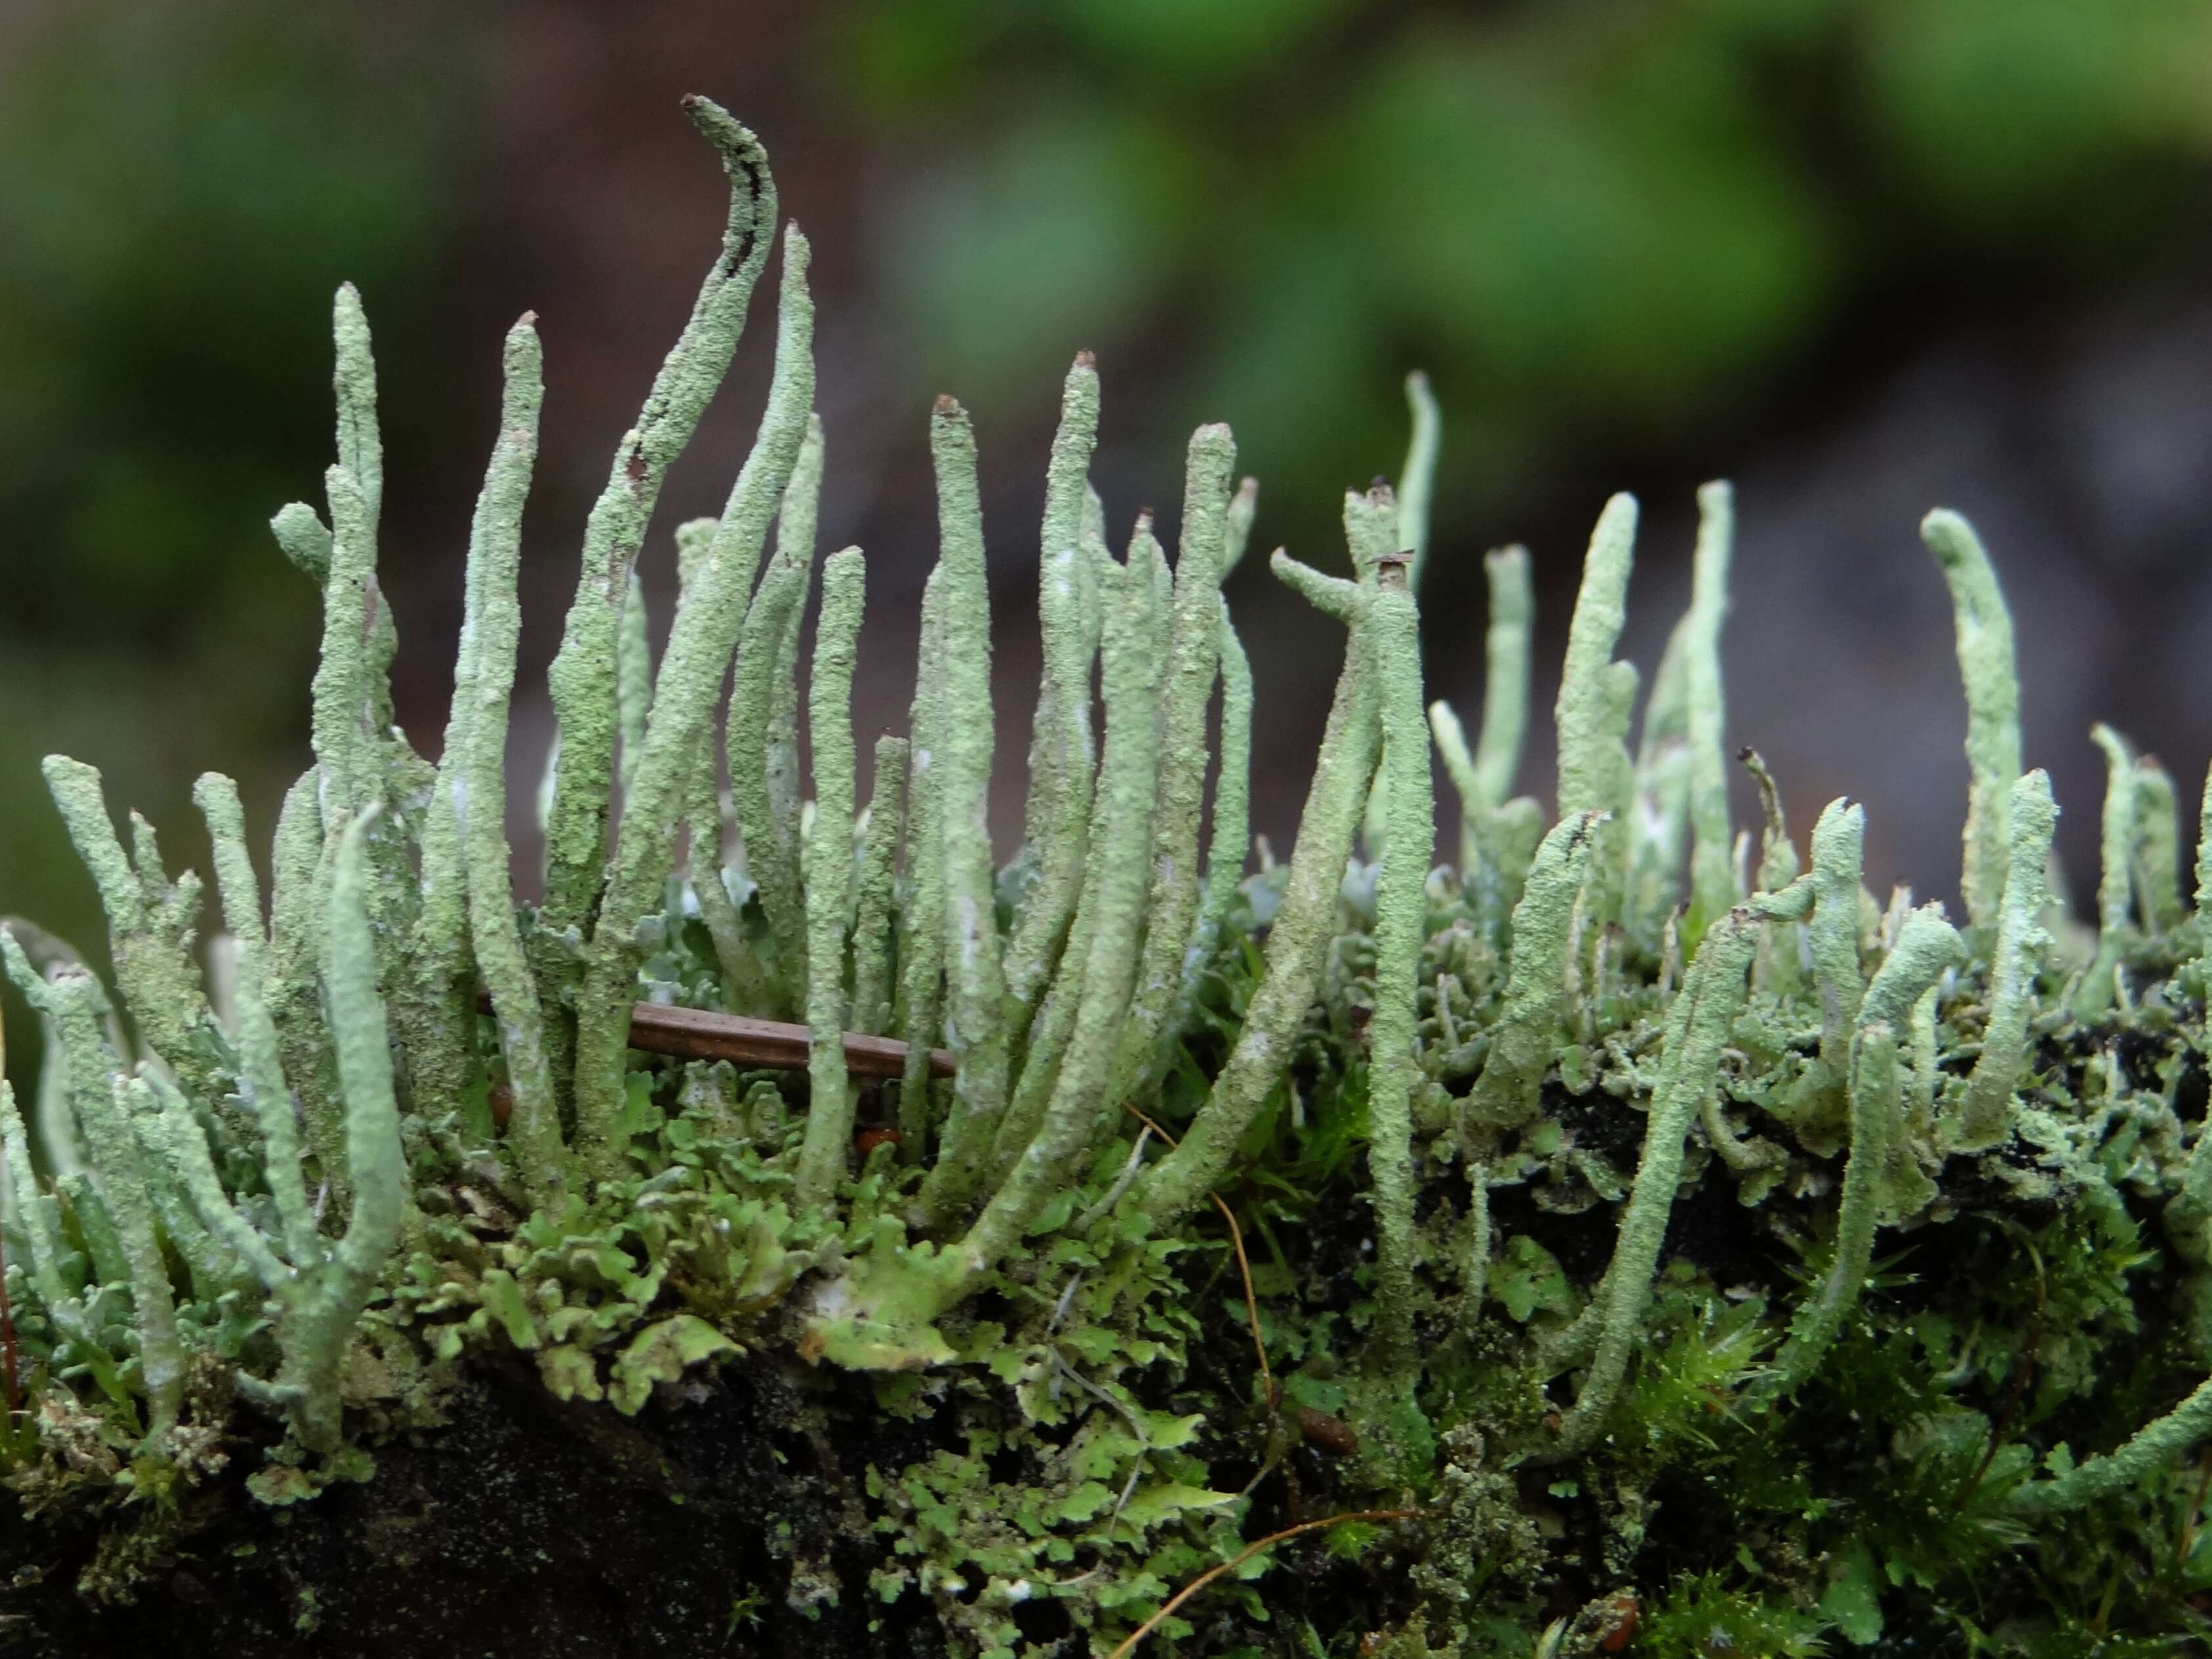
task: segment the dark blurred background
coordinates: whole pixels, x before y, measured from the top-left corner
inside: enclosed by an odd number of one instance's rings
[[[326,9],[261,0],[0,0],[0,912],[29,912],[100,957],[105,932],[35,771],[50,749],[86,757],[162,829],[173,863],[205,861],[187,790],[203,768],[234,773],[260,825],[303,763],[318,602],[263,527],[282,502],[319,495],[331,448],[327,316],[334,284],[356,281],[376,328],[388,463],[383,574],[400,622],[399,713],[420,746],[434,750],[447,696],[467,513],[494,426],[501,332],[534,307],[549,357],[544,453],[526,532],[526,631],[514,762],[534,781],[550,726],[542,690],[586,508],[715,245],[722,183],[676,99],[710,94],[763,135],[785,204],[813,238],[830,472],[822,533],[872,555],[858,731],[903,727],[920,584],[935,546],[925,414],[942,390],[975,413],[996,576],[1003,807],[1013,803],[1035,678],[1035,526],[1060,377],[1075,348],[1097,350],[1107,392],[1097,476],[1118,539],[1141,504],[1173,520],[1190,425],[1225,418],[1263,487],[1256,544],[1339,562],[1340,489],[1399,467],[1406,369],[1425,367],[1447,411],[1426,627],[1431,684],[1472,715],[1480,675],[1481,550],[1517,538],[1536,556],[1545,708],[1588,526],[1610,489],[1635,489],[1647,507],[1626,650],[1649,670],[1685,596],[1694,484],[1732,476],[1742,525],[1726,653],[1731,735],[1769,756],[1799,830],[1836,793],[1868,802],[1870,882],[1955,892],[1964,731],[1944,590],[1915,532],[1931,504],[1966,510],[1997,557],[2021,635],[2029,758],[2053,770],[2076,890],[2093,884],[2100,715],[2172,762],[2192,803],[2212,740],[2212,9],[2198,0],[519,0]],[[1230,592],[1260,680],[1256,827],[1287,845],[1340,647],[1338,632],[1279,592],[1255,558]],[[728,387],[664,497],[663,524],[718,507],[758,414],[771,278]],[[665,608],[673,556],[658,529],[643,569]],[[1522,782],[1549,790],[1548,719]]]

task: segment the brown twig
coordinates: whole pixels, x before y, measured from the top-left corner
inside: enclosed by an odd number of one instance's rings
[[[1402,1509],[1349,1512],[1298,1523],[1270,1534],[1253,1543],[1233,1558],[1206,1571],[1164,1605],[1113,1651],[1109,1659],[1124,1659],[1143,1639],[1203,1588],[1273,1545],[1304,1532],[1350,1522],[1395,1520],[1413,1517],[1415,1510]]]
[[[726,1060],[742,1066],[804,1070],[809,1063],[810,1029],[803,1024],[644,1002],[634,1005],[628,1044],[633,1049],[683,1059]],[[853,1076],[896,1080],[902,1075],[908,1048],[904,1041],[848,1031],[842,1036],[847,1069]],[[933,1077],[951,1078],[956,1074],[956,1060],[948,1050],[931,1049],[928,1071]],[[491,1012],[488,992],[477,999],[480,1010]]]

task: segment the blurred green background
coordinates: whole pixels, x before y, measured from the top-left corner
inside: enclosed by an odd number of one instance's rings
[[[442,724],[467,507],[492,428],[500,332],[526,307],[539,311],[550,362],[544,453],[528,527],[528,628],[514,760],[534,776],[549,721],[534,677],[552,648],[585,509],[714,246],[720,179],[675,108],[684,91],[715,95],[761,132],[816,249],[830,480],[823,533],[872,555],[860,734],[902,725],[919,583],[934,549],[923,415],[932,393],[953,391],[976,413],[997,573],[1003,772],[1018,756],[1036,652],[1026,587],[1057,382],[1074,348],[1099,352],[1108,400],[1097,473],[1120,534],[1141,503],[1174,515],[1182,436],[1198,419],[1228,419],[1263,488],[1260,538],[1327,562],[1340,488],[1397,467],[1406,369],[1427,368],[1448,416],[1427,639],[1434,688],[1470,703],[1479,677],[1480,549],[1522,538],[1536,551],[1547,664],[1555,659],[1585,527],[1611,487],[1637,487],[1650,508],[1630,648],[1649,666],[1682,593],[1691,486],[1732,469],[1745,517],[1729,658],[1734,732],[1773,760],[1801,825],[1834,793],[1870,801],[1872,870],[1951,892],[1964,775],[1946,605],[1912,526],[1939,499],[1981,518],[2021,615],[2032,757],[2054,767],[2076,872],[2092,856],[2099,772],[2083,729],[2102,713],[2172,757],[2190,792],[2211,741],[2211,415],[2197,406],[2212,336],[2212,7],[2190,0],[849,0],[303,7],[266,0],[15,0],[0,14],[0,900],[104,957],[103,926],[37,779],[37,757],[58,748],[92,761],[161,829],[173,863],[204,860],[186,792],[203,768],[232,771],[261,823],[303,763],[317,602],[263,528],[285,500],[315,499],[330,452],[328,295],[353,279],[376,325],[389,459],[384,577],[401,623],[400,717],[427,750]],[[1257,825],[1286,844],[1340,644],[1253,563],[1231,592],[1261,679]],[[667,523],[719,503],[755,419],[769,329],[756,325],[726,392],[663,502]],[[665,537],[645,565],[656,596],[672,583]]]

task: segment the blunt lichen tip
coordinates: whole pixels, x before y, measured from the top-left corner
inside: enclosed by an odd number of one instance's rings
[[[1411,434],[1396,492],[1399,504],[1398,545],[1413,555],[1408,581],[1415,592],[1420,592],[1430,548],[1431,508],[1441,434],[1441,413],[1426,374],[1415,369],[1406,377],[1405,390],[1411,422]]]
[[[1686,678],[1688,810],[1691,829],[1692,902],[1686,922],[1686,947],[1692,950],[1709,922],[1739,900],[1729,859],[1734,836],[1729,808],[1724,734],[1724,706],[1719,652],[1734,537],[1733,495],[1729,484],[1716,481],[1698,491],[1700,520],[1693,560],[1692,592],[1683,668]]]
[[[1534,599],[1528,550],[1516,544],[1490,552],[1484,559],[1489,599],[1489,619],[1485,641],[1486,660],[1485,694],[1474,759],[1474,775],[1486,805],[1495,808],[1511,796],[1523,746],[1528,714]]]

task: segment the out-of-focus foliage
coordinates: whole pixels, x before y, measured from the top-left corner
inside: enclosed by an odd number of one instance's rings
[[[300,364],[327,359],[325,295],[348,276],[374,295],[401,335],[431,300],[423,281],[449,203],[438,177],[455,107],[447,76],[423,62],[421,8],[393,8],[379,26],[344,12],[226,0],[221,4],[96,3],[32,9],[0,24],[0,908],[49,908],[56,929],[91,946],[101,934],[97,906],[51,815],[33,811],[37,757],[61,739],[140,778],[157,821],[187,817],[185,747],[238,768],[264,805],[275,765],[302,735],[295,685],[312,653],[316,597],[274,564],[258,503],[285,498],[319,470],[327,442],[327,392]]]
[[[1317,0],[1188,5],[1179,0],[890,0],[845,12],[830,58],[886,128],[918,131],[988,112],[969,162],[945,196],[917,195],[896,247],[937,374],[980,398],[1016,363],[1030,374],[1043,343],[1166,325],[1195,344],[1188,401],[1229,416],[1255,454],[1336,475],[1398,420],[1395,381],[1375,365],[1413,359],[1431,370],[1480,491],[1572,437],[1647,441],[1776,375],[1871,294],[1946,271],[2108,276],[2165,242],[2212,149],[2212,14],[2186,0],[1623,0],[1583,5],[1412,6]],[[1316,405],[1351,414],[1323,425],[1303,416]]]

